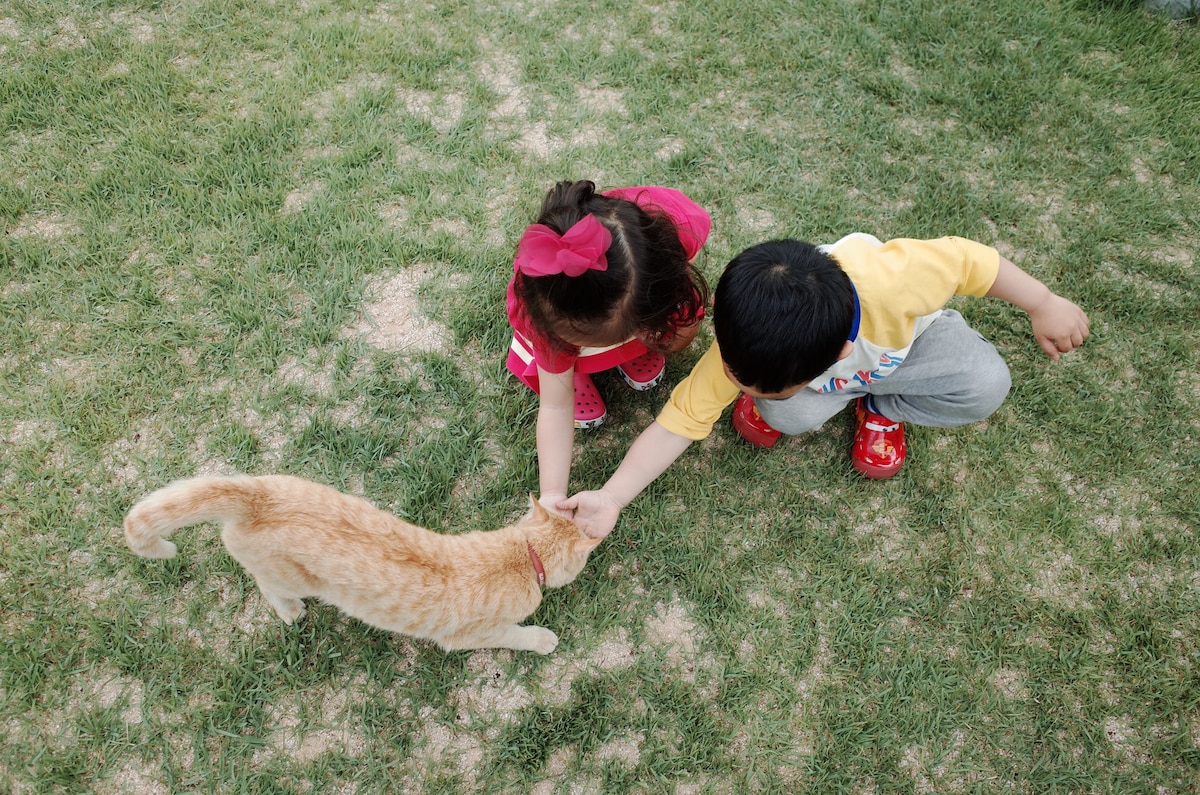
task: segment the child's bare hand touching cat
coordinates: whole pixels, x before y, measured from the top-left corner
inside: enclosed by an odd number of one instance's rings
[[[550,512],[560,515],[569,519],[573,518],[573,511],[560,508],[558,505],[566,500],[566,494],[559,492],[547,492],[538,497],[538,502]]]
[[[592,538],[603,538],[610,534],[614,528],[623,505],[603,490],[578,492],[568,500],[559,501],[558,506],[565,515],[570,515],[573,511],[573,517],[576,524],[585,534]]]
[[[650,483],[654,480],[691,444],[691,440],[670,431],[655,420],[635,441],[619,467],[600,490],[580,492],[557,504],[557,508],[573,510],[575,524],[590,538],[603,538],[612,532],[622,509],[627,505]]]

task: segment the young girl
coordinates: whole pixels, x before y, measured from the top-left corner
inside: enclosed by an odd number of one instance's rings
[[[536,429],[541,500],[549,508],[566,497],[575,428],[594,428],[603,422],[607,411],[591,375],[614,367],[634,390],[647,390],[661,381],[666,354],[684,349],[695,337],[709,291],[704,279],[691,263],[706,240],[712,224],[707,212],[678,191],[660,187],[633,187],[597,193],[591,181],[561,182],[548,192],[536,223],[527,227],[519,243],[507,295],[507,311],[514,335],[507,361],[509,369],[540,396]]]

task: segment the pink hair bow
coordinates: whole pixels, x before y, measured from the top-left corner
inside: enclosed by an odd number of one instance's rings
[[[547,225],[533,224],[526,228],[519,242],[515,262],[517,269],[527,276],[538,277],[562,273],[570,277],[576,277],[590,270],[606,271],[607,267],[606,252],[612,241],[612,235],[590,212],[561,236]]]

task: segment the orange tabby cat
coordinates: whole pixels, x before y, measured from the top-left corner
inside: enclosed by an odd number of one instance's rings
[[[173,558],[177,546],[161,537],[177,529],[206,520],[223,522],[222,538],[230,554],[254,576],[265,598],[288,625],[304,614],[303,597],[317,597],[374,626],[436,642],[446,650],[500,647],[549,654],[559,640],[548,628],[517,625],[541,604],[541,585],[556,587],[570,583],[579,574],[599,539],[589,539],[570,520],[548,512],[531,496],[531,511],[514,525],[497,530],[446,536],[409,524],[359,498],[310,481],[288,476],[197,477],[178,481],[145,497],[131,509],[123,524],[132,551],[146,558]]]

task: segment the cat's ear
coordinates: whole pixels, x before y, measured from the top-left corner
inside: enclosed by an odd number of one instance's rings
[[[576,554],[588,554],[604,540],[603,538],[593,538],[585,536],[575,540],[573,547]]]
[[[530,519],[534,522],[544,522],[549,518],[549,514],[536,498],[534,494],[530,492],[529,496],[530,504]]]

